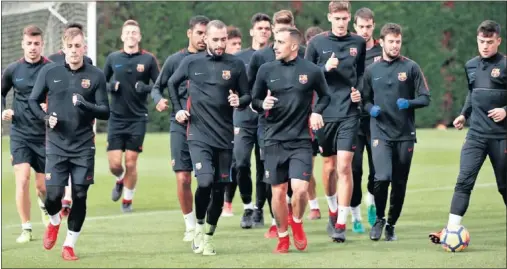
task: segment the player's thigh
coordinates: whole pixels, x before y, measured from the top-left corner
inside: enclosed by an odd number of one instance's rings
[[[32,158],[32,151],[29,146],[28,146],[26,141],[16,140],[11,138],[10,143],[11,162],[13,166],[16,165],[24,163],[29,163],[30,165]]]
[[[171,164],[174,172],[185,171],[189,171],[189,172],[193,170],[192,166],[192,162],[191,158],[188,144],[186,134],[187,133],[175,131],[171,132],[170,141],[171,159],[172,157]]]
[[[319,145],[317,139],[314,139],[312,142],[312,156],[315,157],[320,153]]]
[[[214,175],[213,160],[213,148],[205,143],[198,141],[193,140],[188,142],[189,150],[195,173],[198,180],[201,175],[207,174]]]
[[[316,131],[316,137],[319,145],[322,150],[321,156],[326,157],[335,156],[337,152],[336,146],[337,132],[338,132],[339,122],[326,122],[323,128]]]
[[[123,152],[126,148],[126,144],[127,136],[124,134],[117,131],[113,129],[109,129],[111,130],[108,130],[107,141],[107,146],[106,148],[108,152],[117,151]]]
[[[359,117],[350,117],[342,120],[341,121],[338,128],[337,133],[336,145],[337,151],[342,151],[355,152],[356,146],[356,142],[358,137],[359,121]]]
[[[132,122],[130,126],[129,127],[129,134],[126,139],[125,144],[125,149],[131,151],[138,152],[136,153],[141,153],[143,150],[143,145],[146,132],[146,122],[144,121],[135,121],[137,122]]]
[[[289,173],[288,175],[290,179],[297,179],[309,182],[311,177],[313,168],[312,163],[313,156],[312,155],[312,148],[309,143],[308,147],[304,147],[296,149],[291,150],[289,160]]]
[[[231,170],[233,158],[233,149],[215,149],[213,158],[214,160],[213,164],[215,173],[214,174],[214,183],[232,183]]]
[[[261,161],[264,161],[264,127],[262,126],[258,126],[257,131],[257,141],[259,149],[259,157]]]
[[[488,154],[492,164],[497,183],[498,189],[504,191],[507,187],[507,139],[502,139],[496,140],[490,139],[488,145]]]
[[[45,164],[45,174],[46,172],[45,182],[46,186],[67,186],[68,184],[69,174],[71,174],[71,166],[69,157],[67,157],[51,154],[47,154]]]
[[[269,145],[264,147],[265,153],[264,154],[265,159],[264,164],[265,172],[264,179],[265,183],[273,185],[277,185],[287,183],[289,179],[289,164],[288,160],[289,154],[279,143],[275,145]]]
[[[70,158],[70,162],[72,183],[75,185],[89,185],[94,184],[94,177],[95,155],[85,155],[83,156]]]
[[[393,154],[393,182],[407,182],[409,174],[414,151],[415,141],[396,141],[398,142],[393,142],[395,146],[394,146],[393,150],[396,150],[395,154]]]
[[[32,168],[33,168],[35,172],[41,174],[45,172],[45,163],[46,159],[45,148],[45,143],[42,141],[38,142],[30,142],[28,145],[31,151],[31,160],[30,164]]]
[[[363,159],[363,155],[365,147],[368,142],[367,141],[367,137],[363,135],[358,135],[356,146],[352,162],[352,168],[354,172],[362,173]]]
[[[257,129],[234,127],[234,148],[233,150],[236,167],[250,167],[251,154],[254,146],[256,144],[257,134]]]
[[[458,178],[458,184],[465,186],[469,188],[473,188],[475,181],[480,170],[484,162],[487,155],[488,149],[488,140],[485,138],[481,138],[473,136],[468,135],[465,140],[461,150],[460,157],[460,166]]]
[[[376,167],[374,181],[392,181],[393,155],[393,150],[391,142],[380,139],[372,139],[372,154],[374,166]]]

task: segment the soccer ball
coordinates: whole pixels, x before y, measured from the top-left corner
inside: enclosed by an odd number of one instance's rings
[[[442,230],[440,238],[442,248],[449,252],[460,252],[467,248],[470,242],[470,235],[468,231],[464,226],[460,225],[450,225]]]

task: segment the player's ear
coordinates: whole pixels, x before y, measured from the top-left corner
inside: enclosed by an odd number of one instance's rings
[[[328,13],[327,16],[328,21],[331,22],[332,22],[332,20],[331,13]]]
[[[380,46],[383,47],[384,47],[384,42],[382,38],[380,38],[379,41]]]
[[[253,37],[253,29],[250,29],[249,32],[250,36]]]
[[[187,38],[190,39],[192,34],[192,29],[188,29],[187,32]]]

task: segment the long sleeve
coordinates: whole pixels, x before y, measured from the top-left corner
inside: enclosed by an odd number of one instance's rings
[[[429,88],[425,77],[422,71],[418,65],[415,65],[412,69],[412,73],[414,80],[413,82],[414,84],[416,98],[409,100],[410,107],[416,109],[425,107],[430,104],[430,97]]]
[[[319,59],[319,56],[317,51],[314,46],[312,41],[310,41],[306,49],[304,59],[305,59],[319,66],[323,73],[329,72],[325,69],[325,64],[320,64],[318,63]]]
[[[364,110],[368,112],[369,113],[374,104],[374,94],[371,83],[371,76],[369,70],[367,69],[364,74],[363,77],[363,81],[361,85],[361,89],[359,89],[362,95],[363,99]]]
[[[81,100],[79,107],[84,111],[91,113],[93,117],[101,120],[109,120],[110,111],[108,98],[107,91],[106,87],[107,87],[105,79],[105,75],[101,74],[97,87],[95,91],[95,102],[97,103],[92,103],[85,100]]]
[[[171,60],[170,62],[171,56],[169,56],[164,63],[162,67],[162,69],[157,78],[151,90],[151,97],[152,97],[155,104],[158,104],[163,97],[163,93],[165,88],[167,87],[167,83],[173,72],[172,67]]]
[[[137,84],[136,91],[139,93],[151,93],[153,87],[159,75],[160,71],[160,67],[158,62],[154,55],[152,55],[152,60],[150,64],[150,78],[153,83],[154,84],[146,84],[140,81],[138,81],[138,86]]]
[[[262,57],[260,54],[256,53],[255,52],[252,56],[252,57],[248,66],[247,74],[248,78],[248,83],[249,89],[253,89],[255,81],[256,81],[257,74],[261,65],[263,64]]]
[[[362,43],[364,44],[358,49],[360,50],[358,53],[358,60],[356,68],[356,74],[357,78],[355,87],[356,89],[361,88],[361,84],[363,81],[363,76],[365,71],[366,59],[366,43]]]
[[[39,101],[47,94],[48,90],[46,83],[46,77],[48,70],[48,64],[40,70],[30,96],[28,102],[29,107],[34,115],[40,120],[45,120],[47,115],[40,106]]]
[[[313,110],[314,113],[322,114],[329,104],[331,100],[327,83],[323,73],[320,69],[317,75],[317,80],[315,81],[314,90],[317,94],[319,98]]]
[[[106,63],[105,63],[103,71],[105,76],[105,78],[107,85],[107,91],[110,92],[114,92],[114,89],[116,81],[112,80],[111,79],[114,73],[111,63],[111,55],[109,55],[106,59]]]
[[[12,78],[13,66],[14,65],[9,65],[5,70],[3,74],[2,73],[1,84],[1,98],[2,111],[6,109],[6,97],[9,92],[13,86]]]
[[[173,111],[177,111],[184,110],[180,103],[180,98],[178,92],[178,88],[180,84],[188,78],[188,70],[190,61],[188,56],[181,63],[179,67],[175,71],[168,81],[168,85],[169,97],[171,101],[173,107]]]
[[[264,111],[262,105],[267,95],[267,90],[268,90],[266,82],[264,73],[265,73],[263,68],[260,68],[257,73],[254,84],[252,90],[252,105],[253,109],[261,113]]]
[[[239,76],[237,82],[237,90],[239,98],[239,104],[238,109],[243,109],[247,107],[250,103],[252,99],[251,97],[250,90],[248,83],[248,79],[245,66],[244,66],[243,62],[239,61],[238,62],[237,67],[240,71]]]

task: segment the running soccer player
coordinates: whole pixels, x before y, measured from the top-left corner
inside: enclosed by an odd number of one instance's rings
[[[44,234],[43,245],[45,249],[49,250],[53,248],[56,243],[61,222],[60,214],[65,188],[70,173],[72,179],[71,183],[73,203],[71,212],[68,218],[68,229],[67,236],[63,245],[62,256],[64,260],[77,260],[74,248],[85,220],[87,208],[87,195],[90,185],[94,183],[95,151],[96,153],[95,136],[93,126],[95,119],[105,120],[109,119],[109,105],[104,74],[101,70],[85,62],[84,55],[86,46],[84,33],[76,28],[70,28],[64,34],[64,50],[66,57],[66,63],[62,65],[54,63],[48,64],[40,71],[29,99],[30,109],[37,119],[47,122],[47,129],[45,179],[47,194],[45,206],[50,217],[50,221]],[[39,105],[40,100],[47,96],[47,114]]]
[[[222,21],[214,20],[207,24],[205,39],[207,47],[206,52],[185,57],[169,80],[168,85],[170,98],[176,113],[175,119],[181,123],[188,121],[187,138],[192,161],[198,184],[195,196],[197,226],[192,246],[194,253],[206,255],[217,255],[213,241],[213,236],[222,211],[224,200],[225,185],[231,181],[230,170],[232,162],[234,133],[233,132],[233,108],[244,109],[251,103],[245,67],[242,61],[235,56],[225,53],[227,41],[227,33],[226,26]],[[183,108],[178,92],[178,88],[185,80],[189,80],[187,108]],[[207,227],[205,231],[204,225],[206,216]]]
[[[194,237],[196,222],[193,210],[193,196],[191,186],[192,179],[191,172],[193,171],[191,158],[186,137],[187,124],[178,122],[175,118],[176,111],[173,104],[173,109],[171,113],[170,136],[171,166],[176,175],[177,191],[177,195],[184,219],[185,225],[185,229],[183,241],[187,242],[191,242]],[[209,20],[206,16],[198,15],[190,19],[187,31],[188,47],[171,55],[167,58],[157,79],[152,89],[151,95],[156,105],[157,111],[161,112],[168,109],[168,101],[163,95],[164,89],[167,88],[169,79],[174,73],[183,59],[188,56],[204,51],[207,47],[204,41],[204,37],[206,30],[206,26]],[[185,109],[188,100],[187,81],[183,81],[178,88],[178,95],[181,101],[179,105]]]
[[[2,120],[12,122],[10,134],[10,144],[11,160],[14,170],[16,186],[16,202],[17,210],[21,220],[22,233],[15,241],[22,244],[33,240],[30,213],[30,167],[35,170],[35,180],[38,203],[42,213],[43,222],[46,227],[49,222],[49,217],[44,205],[46,197],[46,192],[44,171],[45,167],[45,136],[46,132],[44,122],[34,119],[29,109],[28,100],[33,88],[34,83],[41,69],[51,61],[41,55],[44,44],[42,29],[34,25],[29,25],[24,28],[21,45],[25,57],[8,65],[2,75],[1,82],[2,108]],[[12,87],[14,90],[14,96],[11,110],[6,108],[6,97]],[[38,100],[41,106],[45,108],[44,98]]]
[[[401,214],[404,202],[409,174],[416,140],[415,117],[415,110],[428,106],[430,102],[430,95],[428,86],[422,70],[417,63],[405,57],[400,54],[402,43],[402,29],[398,24],[386,23],[380,31],[380,43],[383,48],[382,60],[369,66],[365,72],[363,85],[364,109],[372,116],[371,123],[372,155],[375,168],[374,191],[377,218],[370,232],[370,239],[376,241],[380,239],[385,225],[385,241],[396,241],[395,226]],[[385,211],[389,190],[391,184],[390,205],[386,226]]]
[[[108,144],[107,148],[110,172],[115,176],[115,184],[112,191],[111,199],[115,202],[119,200],[124,192],[121,208],[122,212],[131,212],[135,189],[138,177],[137,170],[138,155],[143,151],[143,145],[148,117],[147,97],[153,87],[149,83],[150,79],[155,82],[159,74],[160,67],[155,56],[147,51],[140,49],[141,31],[138,22],[134,20],[128,20],[123,24],[121,38],[124,45],[123,49],[109,54],[104,67],[104,73],[109,84],[108,90],[111,94],[111,116],[108,123]],[[122,162],[124,152],[125,157],[124,168]]]
[[[307,248],[307,240],[302,221],[307,201],[308,187],[312,169],[312,147],[313,133],[308,123],[310,121],[311,128],[315,130],[322,128],[324,124],[321,113],[329,103],[330,98],[327,92],[327,85],[322,71],[318,66],[298,56],[299,47],[302,40],[302,34],[295,28],[281,28],[275,34],[275,41],[274,46],[276,61],[272,61],[261,66],[258,72],[252,92],[253,96],[252,106],[265,117],[264,151],[265,163],[265,180],[272,188],[272,199],[273,212],[277,221],[277,227],[279,242],[273,253],[287,253],[290,245],[288,230],[288,207],[286,198],[288,187],[293,189],[292,201],[293,215],[292,231],[296,248],[301,251]],[[314,91],[319,95],[319,102],[312,108]],[[291,181],[290,187],[287,181]]]
[[[501,27],[496,21],[486,20],[479,25],[477,31],[477,45],[480,56],[476,56],[468,61],[465,66],[465,72],[467,79],[469,91],[461,114],[454,121],[455,128],[459,130],[463,129],[466,120],[470,118],[470,127],[461,151],[459,174],[452,199],[448,221],[448,225],[460,225],[469,205],[471,193],[476,181],[478,174],[484,163],[486,156],[489,156],[496,178],[498,191],[507,207],[507,122],[506,118],[507,110],[507,57],[497,51],[501,43]],[[440,232],[429,234],[430,240],[436,244],[440,244]]]
[[[359,90],[364,71],[366,48],[366,43],[363,38],[348,31],[348,24],[351,18],[351,7],[349,1],[331,1],[328,6],[328,19],[331,23],[332,29],[313,38],[308,45],[305,58],[320,66],[323,70],[330,89],[331,102],[323,114],[326,125],[316,133],[319,145],[322,149],[321,155],[324,159],[323,168],[323,184],[329,208],[329,221],[327,227],[328,235],[337,243],[345,242],[346,221],[350,211],[350,203],[353,189],[352,172],[352,161],[355,150],[359,120],[359,102],[361,98]],[[338,177],[338,202],[336,196],[337,192],[337,175]]]

